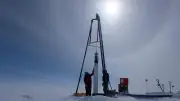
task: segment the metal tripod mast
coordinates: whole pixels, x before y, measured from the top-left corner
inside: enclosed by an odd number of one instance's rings
[[[76,92],[75,93],[77,94],[79,86],[80,81],[82,76],[82,72],[84,67],[84,64],[85,60],[88,47],[88,46],[92,46],[93,43],[99,43],[100,45],[100,51],[102,67],[102,71],[105,70],[103,71],[108,71],[106,69],[105,58],[104,51],[103,40],[101,26],[100,16],[97,14],[96,13],[96,18],[92,19],[91,22],[89,33],[89,34],[85,50],[83,59],[82,63],[79,77],[77,85]],[[94,21],[97,21],[98,26],[97,33],[97,41],[93,42],[92,43],[91,38],[92,32],[91,34],[92,30],[92,26]],[[103,74],[104,76],[104,73]]]

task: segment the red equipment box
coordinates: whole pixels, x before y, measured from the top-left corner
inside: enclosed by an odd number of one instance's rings
[[[120,78],[120,84],[124,85],[128,85],[128,78]]]
[[[121,92],[128,94],[128,78],[120,78],[120,84],[118,86],[118,91]]]

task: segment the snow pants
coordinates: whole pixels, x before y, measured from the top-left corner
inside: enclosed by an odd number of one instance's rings
[[[91,96],[91,86],[90,85],[85,87],[86,92],[86,96]]]

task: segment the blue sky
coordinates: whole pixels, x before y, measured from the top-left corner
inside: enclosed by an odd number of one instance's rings
[[[131,92],[145,92],[145,84],[144,79],[149,77],[149,87],[152,87],[152,91],[160,90],[156,86],[155,78],[160,78],[167,88],[169,79],[175,84],[177,89],[179,89],[180,81],[176,79],[179,77],[180,47],[179,43],[180,33],[179,25],[180,26],[179,0],[117,0],[122,6],[117,13],[122,12],[117,16],[115,15],[111,16],[107,15],[103,7],[103,1],[91,0],[92,1],[82,0],[29,0],[31,1],[25,0],[1,0],[0,3],[0,78],[0,87],[5,91],[4,95],[8,95],[10,91],[12,95],[17,96],[22,93],[32,93],[37,91],[30,88],[39,88],[39,91],[46,92],[50,91],[55,93],[63,94],[61,90],[54,92],[55,87],[56,89],[67,88],[71,92],[75,89],[77,82],[77,78],[79,74],[82,59],[90,25],[90,20],[94,17],[96,13],[100,13],[102,24],[102,28],[104,43],[107,66],[107,68],[110,73],[113,87],[116,88],[120,77],[130,77],[130,88]],[[93,66],[93,57],[94,49],[89,49],[88,58],[85,64],[85,71],[90,71]],[[15,92],[17,88],[17,93],[10,90],[10,88],[14,85]],[[40,93],[35,96],[47,96]],[[3,101],[7,101],[8,97],[4,97]],[[81,87],[83,90],[83,84],[81,81]],[[26,92],[22,90],[27,89]]]

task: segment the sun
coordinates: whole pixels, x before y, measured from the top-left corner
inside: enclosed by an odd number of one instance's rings
[[[105,13],[107,13],[107,15],[114,16],[118,14],[119,12],[118,11],[120,10],[119,7],[120,9],[119,4],[117,1],[115,1],[111,0],[113,1],[109,0],[105,2],[104,7]]]
[[[125,8],[124,3],[122,0],[102,0],[98,3],[97,3],[96,7],[98,8],[98,12],[102,17],[104,20],[110,24],[112,24],[116,22],[121,19],[121,16],[122,18],[124,11],[124,6]]]

